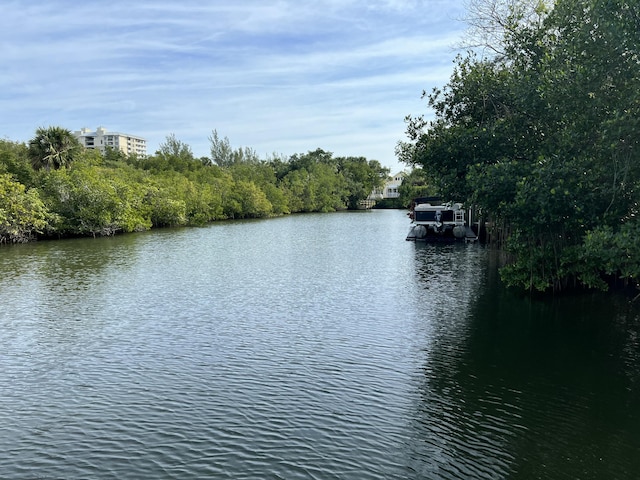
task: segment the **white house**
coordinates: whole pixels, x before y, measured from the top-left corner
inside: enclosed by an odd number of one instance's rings
[[[377,201],[384,199],[391,199],[399,197],[399,188],[403,181],[406,175],[406,172],[402,171],[388,178],[383,187],[375,189],[372,193],[368,196],[367,201],[375,203]]]
[[[91,131],[87,128],[83,128],[79,131],[75,131],[74,135],[85,148],[92,149],[97,149],[104,154],[107,147],[120,151],[128,155],[135,154],[143,157],[147,155],[147,150],[146,139],[134,135],[116,132],[109,132],[103,127],[98,127],[95,131]]]
[[[399,198],[399,188],[403,181],[407,173],[403,171],[392,176],[384,185],[382,194],[384,198]]]

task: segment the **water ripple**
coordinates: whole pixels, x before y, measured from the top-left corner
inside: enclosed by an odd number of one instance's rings
[[[584,337],[584,346],[550,326],[558,343],[544,343],[534,327],[549,313],[542,311],[535,322],[520,321],[524,305],[515,300],[487,298],[486,252],[475,246],[421,246],[405,242],[406,220],[402,212],[368,212],[349,214],[298,216],[259,222],[222,223],[208,228],[165,231],[109,239],[45,243],[4,251],[0,261],[0,329],[3,341],[0,365],[0,478],[47,478],[414,479],[589,478],[631,478],[640,429],[635,411],[639,388],[637,316],[628,311],[609,337],[598,332]],[[608,382],[609,394],[595,388],[598,382]],[[596,357],[615,369],[609,370],[588,359]],[[599,346],[608,337],[616,348]],[[577,361],[562,353],[572,348]],[[246,241],[248,229],[258,241]],[[618,401],[625,409],[607,408]]]

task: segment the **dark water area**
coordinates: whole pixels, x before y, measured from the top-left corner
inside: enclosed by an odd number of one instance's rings
[[[404,241],[409,223],[399,210],[292,216],[262,221],[218,223],[205,228],[155,231],[112,238],[66,240],[0,248],[0,478],[29,478],[438,479],[640,479],[640,308],[621,295],[587,294],[541,299],[506,291],[500,283],[493,254],[479,245],[422,245]]]

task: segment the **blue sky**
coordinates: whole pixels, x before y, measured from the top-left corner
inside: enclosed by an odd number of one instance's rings
[[[338,156],[365,156],[395,170],[404,167],[395,160],[394,149],[398,140],[405,140],[405,115],[428,114],[426,101],[420,99],[422,91],[446,84],[452,71],[457,45],[465,32],[463,0],[315,0],[220,0],[71,2],[59,0],[3,1],[0,11],[0,138],[28,142],[37,127],[55,125],[73,130],[103,126],[109,130],[145,136],[152,154],[170,133],[191,146],[195,156],[209,155],[209,137],[214,129],[235,147],[252,147],[262,158],[273,153],[288,155],[321,148]]]

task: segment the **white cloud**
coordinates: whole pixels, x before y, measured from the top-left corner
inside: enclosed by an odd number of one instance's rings
[[[16,140],[28,140],[39,125],[60,125],[70,129],[103,125],[109,129],[147,136],[152,151],[171,133],[192,146],[196,155],[208,155],[208,136],[214,127],[235,146],[249,146],[262,153],[300,153],[320,147],[340,155],[362,155],[395,168],[394,147],[404,136],[404,115],[424,113],[426,105],[418,99],[422,90],[447,83],[455,53],[450,49],[460,38],[463,26],[454,20],[462,15],[460,1],[394,0],[365,2],[361,0],[277,1],[174,1],[162,0],[134,2],[72,3],[53,0],[31,2],[5,1],[0,19],[0,60],[5,70],[0,79],[0,108],[3,113],[0,136]]]

